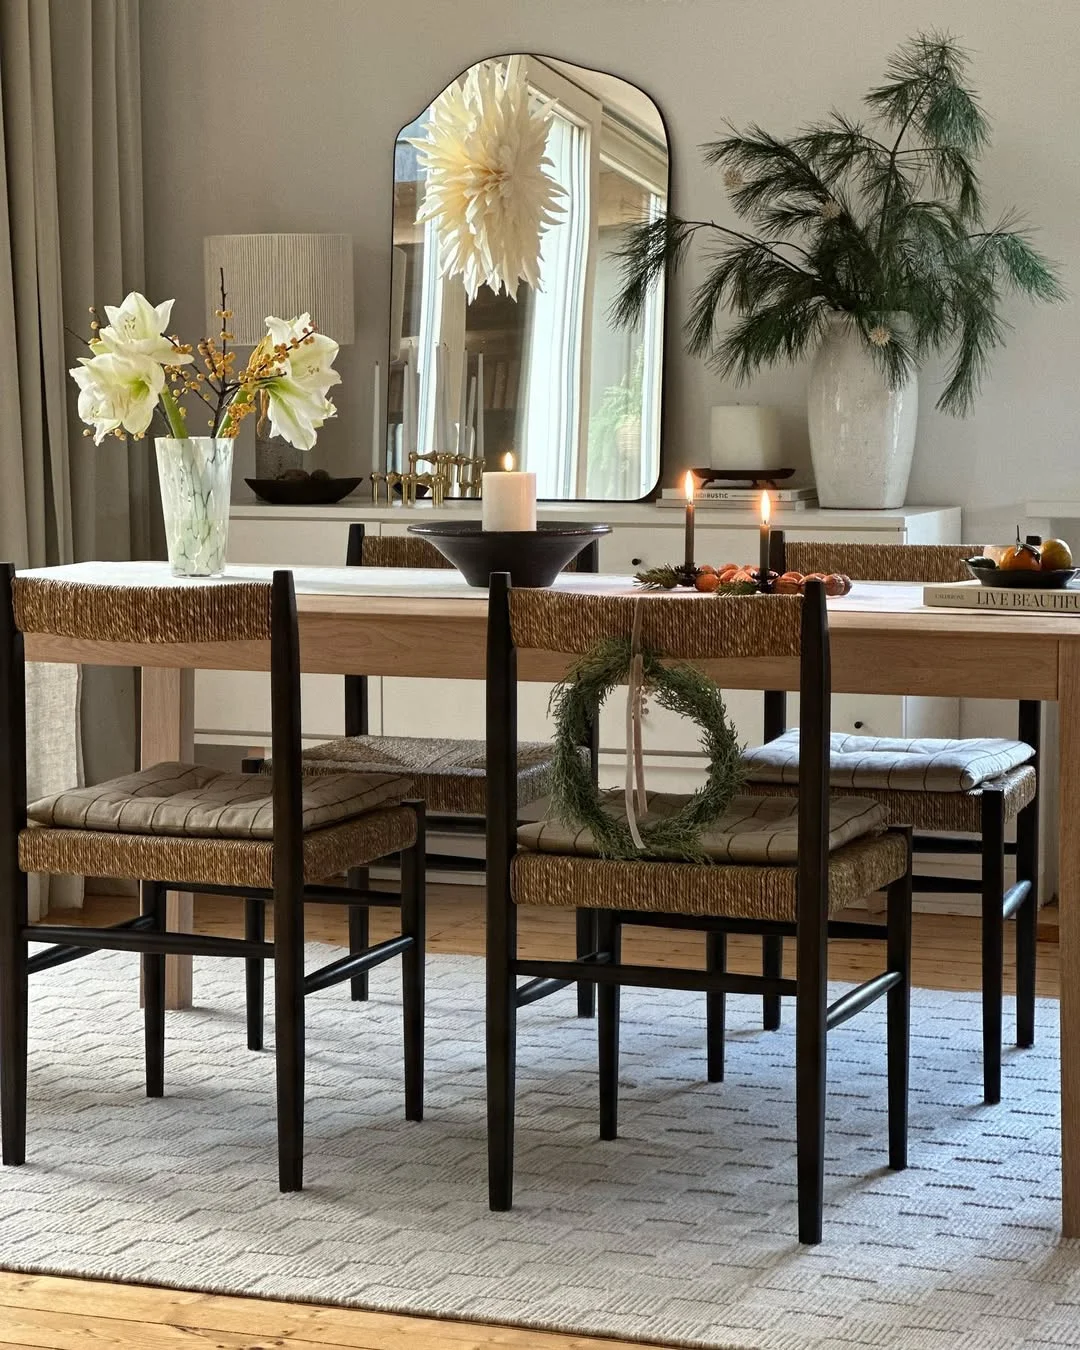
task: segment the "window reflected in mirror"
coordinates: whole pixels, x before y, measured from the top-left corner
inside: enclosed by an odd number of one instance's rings
[[[619,286],[618,254],[625,226],[659,215],[666,207],[669,171],[666,137],[659,111],[643,92],[615,77],[562,62],[529,56],[486,62],[503,71],[512,59],[524,70],[530,106],[547,113],[546,172],[561,189],[557,217],[540,235],[539,287],[519,283],[511,296],[482,284],[470,302],[461,275],[443,276],[439,219],[417,223],[425,203],[425,157],[415,143],[426,137],[431,106],[399,133],[395,151],[393,287],[386,468],[399,473],[429,469],[436,454],[471,462],[450,471],[466,496],[466,482],[510,452],[520,466],[536,473],[541,498],[635,500],[651,492],[659,476],[664,295],[655,287],[642,322],[635,328],[615,327],[609,312]]]

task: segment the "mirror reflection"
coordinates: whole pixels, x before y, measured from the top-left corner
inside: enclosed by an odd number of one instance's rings
[[[651,491],[659,476],[664,296],[657,286],[637,327],[616,327],[609,311],[619,286],[618,253],[626,225],[655,218],[666,210],[669,176],[667,140],[660,113],[648,95],[619,78],[549,58],[504,55],[472,66],[398,134],[395,150],[391,343],[387,405],[387,470],[441,474],[448,497],[468,495],[483,466],[494,467],[510,452],[518,467],[537,473],[539,496],[549,499],[638,499]]]

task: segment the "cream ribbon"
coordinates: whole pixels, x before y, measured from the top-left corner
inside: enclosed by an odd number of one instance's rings
[[[631,836],[636,847],[643,852],[645,846],[638,827],[638,816],[647,814],[648,806],[645,785],[641,727],[645,696],[644,685],[643,657],[640,648],[642,601],[635,605],[631,636],[631,658],[628,677],[626,708],[626,754],[624,794],[627,820]]]

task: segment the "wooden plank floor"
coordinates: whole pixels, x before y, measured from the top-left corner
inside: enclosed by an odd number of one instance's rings
[[[51,1350],[152,1350],[313,1350],[329,1346],[371,1350],[627,1350],[627,1343],[598,1338],[541,1333],[511,1328],[88,1281],[0,1272],[0,1347],[36,1347]],[[933,988],[973,989],[979,986],[979,924],[973,919],[918,914],[915,921],[914,972],[916,983]],[[429,941],[431,952],[481,954],[483,940],[480,892],[477,888],[431,887]],[[701,965],[701,938],[658,930],[641,930],[628,936],[625,946],[628,959]],[[565,954],[572,950],[571,916],[547,911],[521,914],[522,952],[534,956]],[[879,968],[880,948],[875,943],[834,943],[829,973],[836,979],[859,979]],[[238,934],[237,907],[229,902],[202,898],[195,905],[198,931]],[[1039,995],[1057,997],[1058,957],[1053,921],[1040,927],[1039,962]],[[344,914],[330,908],[313,908],[308,927],[311,938],[340,943],[345,939]],[[112,923],[133,912],[133,901],[93,898],[77,918],[88,923]],[[733,968],[754,969],[758,944],[736,940],[730,945]],[[393,915],[373,910],[373,941],[390,931]],[[1010,936],[1007,948],[1007,987],[1012,990],[1013,972]],[[57,921],[71,922],[70,914],[61,914]]]

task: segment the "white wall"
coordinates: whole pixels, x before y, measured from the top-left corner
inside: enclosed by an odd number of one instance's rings
[[[534,51],[614,71],[652,93],[669,122],[674,168],[673,208],[686,215],[710,217],[726,210],[717,174],[701,166],[697,147],[730,120],[741,125],[753,120],[780,134],[836,105],[853,114],[894,46],[920,28],[948,27],[974,51],[976,80],[997,130],[983,175],[992,208],[1017,203],[1040,227],[1042,248],[1061,261],[1069,290],[1080,292],[1080,141],[1075,130],[1080,98],[1080,6],[1062,0],[705,0],[219,0],[144,0],[143,37],[148,282],[152,298],[178,296],[175,317],[184,334],[201,330],[201,239],[210,232],[350,231],[356,240],[357,344],[343,351],[339,422],[326,426],[318,454],[330,468],[367,470],[370,444],[370,367],[383,348],[387,325],[392,148],[395,132],[461,69],[482,56],[510,50]],[[1024,499],[1080,496],[1076,443],[1080,417],[1076,306],[1049,309],[1016,305],[1010,346],[998,356],[975,416],[959,422],[933,412],[936,373],[927,371],[911,497],[912,502],[964,505],[966,538],[1007,537]],[[666,449],[668,467],[699,461],[707,441],[709,406],[734,394],[701,363],[685,357],[675,334],[669,364]],[[805,464],[804,368],[766,373],[741,397],[784,404],[800,464]],[[676,314],[693,278],[692,270],[676,292]]]

